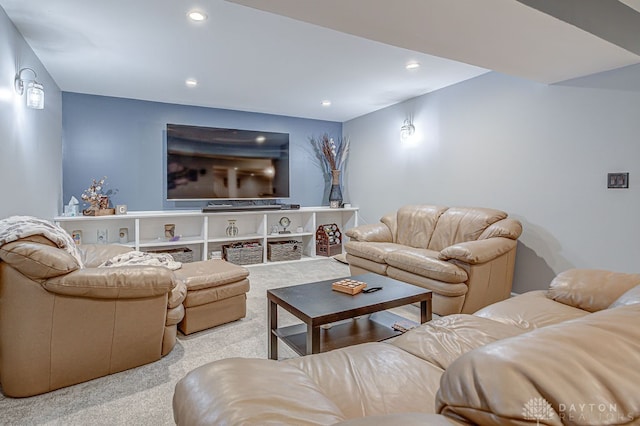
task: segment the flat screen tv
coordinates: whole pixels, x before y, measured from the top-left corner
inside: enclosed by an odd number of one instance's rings
[[[185,125],[167,124],[166,169],[167,199],[175,201],[188,200],[244,200],[289,198],[289,134],[259,131],[222,128],[201,127]]]

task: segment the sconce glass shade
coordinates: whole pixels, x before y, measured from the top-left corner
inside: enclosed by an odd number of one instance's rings
[[[19,95],[23,95],[25,92],[25,85],[26,87],[26,106],[33,109],[44,109],[44,86],[36,81],[37,75],[33,69],[29,68],[22,68],[15,77],[15,90]],[[23,72],[29,72],[33,73],[33,79],[23,78]]]
[[[28,107],[34,109],[44,109],[44,92],[42,84],[33,81],[28,83],[26,92],[27,94],[27,98],[26,102]]]
[[[407,141],[412,137],[415,132],[415,128],[414,126],[409,119],[405,119],[403,124],[401,127],[400,133],[401,141],[404,141],[403,142]]]

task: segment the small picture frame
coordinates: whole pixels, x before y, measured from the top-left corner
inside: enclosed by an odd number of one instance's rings
[[[128,242],[128,228],[120,228],[119,231],[119,242],[122,244],[127,244]]]
[[[607,180],[607,188],[620,189],[624,189],[629,188],[629,172],[622,172],[620,173],[608,173]]]
[[[82,244],[82,231],[80,230],[74,230],[71,235],[73,240],[74,241],[76,245],[78,245]]]

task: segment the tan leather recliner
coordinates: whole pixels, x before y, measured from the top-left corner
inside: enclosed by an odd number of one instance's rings
[[[430,205],[411,205],[401,207],[397,212],[388,214],[381,218],[381,223],[364,225],[347,230],[346,234],[350,239],[345,246],[351,274],[356,275],[372,272],[429,289],[433,291],[433,311],[437,314],[471,313],[492,303],[508,298],[511,292],[517,241],[522,232],[522,227],[519,221],[507,217],[507,213],[496,209],[434,206]]]
[[[15,397],[31,396],[135,367],[158,360],[171,351],[176,341],[177,324],[182,320],[184,313],[183,303],[186,293],[185,284],[176,280],[173,271],[162,267],[134,266],[111,268],[96,268],[100,263],[116,255],[132,249],[123,246],[111,245],[95,245],[81,246],[84,268],[80,268],[75,258],[42,236],[31,236],[0,246],[0,381],[4,395]]]

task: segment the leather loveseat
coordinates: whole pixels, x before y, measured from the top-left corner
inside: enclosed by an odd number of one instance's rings
[[[427,205],[407,205],[379,219],[381,223],[363,225],[347,230],[346,234],[350,239],[345,246],[351,275],[373,272],[432,290],[433,294],[433,312],[439,315],[458,313],[472,313],[486,305],[509,298],[512,286],[517,240],[523,231],[520,222],[511,218],[503,211],[485,208],[450,207]]]
[[[135,367],[158,360],[171,351],[176,342],[177,325],[184,316],[183,302],[187,293],[186,285],[175,277],[173,271],[163,267],[151,266],[128,266],[109,268],[97,268],[100,263],[132,249],[117,245],[83,245],[75,257],[42,235],[31,235],[0,245],[0,381],[4,395],[15,397],[31,396]]]
[[[389,343],[368,343],[317,354],[280,361],[261,359],[226,359],[204,365],[190,372],[177,384],[173,399],[174,419],[178,425],[223,424],[261,425],[270,424],[310,425],[444,425],[479,424],[484,425],[639,424],[640,413],[640,275],[591,270],[570,270],[558,275],[552,282],[548,291],[536,291],[517,296],[484,308],[472,315],[456,314],[437,319],[411,330]]]

